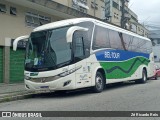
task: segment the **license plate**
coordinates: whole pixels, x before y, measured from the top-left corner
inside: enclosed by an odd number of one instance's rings
[[[45,89],[49,88],[49,86],[42,86],[39,88]]]

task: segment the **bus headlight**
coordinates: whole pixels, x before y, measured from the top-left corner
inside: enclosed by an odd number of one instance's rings
[[[25,75],[24,77],[26,80],[30,80],[32,78],[30,77]]]

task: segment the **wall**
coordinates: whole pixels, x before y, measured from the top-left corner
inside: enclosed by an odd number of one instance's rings
[[[121,26],[121,17],[122,13],[118,10],[114,8],[112,8],[112,15],[111,22],[116,25]]]
[[[102,0],[95,0],[95,1],[98,5],[98,9],[95,10],[95,14],[94,12],[94,8],[91,7],[91,2],[94,2],[94,0],[87,0],[87,5],[89,8],[89,10],[87,10],[87,14],[94,16],[94,14],[96,18],[97,17],[101,19],[102,17],[102,7],[105,8],[105,2]],[[52,0],[56,2],[64,5],[72,8],[73,1],[71,0]]]
[[[99,0],[95,0],[95,1],[98,6],[97,5],[98,9],[93,10],[95,9],[91,7],[91,2],[94,2],[94,0],[87,0],[87,4],[89,8],[89,9],[87,13],[88,14],[99,18],[102,19],[102,7],[105,8],[105,3],[103,1]]]
[[[0,11],[0,24],[1,28],[0,33],[0,45],[4,45],[5,43],[4,44],[4,39],[7,37],[14,39],[20,36],[25,35],[29,35],[34,28],[35,27],[30,27],[26,25],[25,20],[25,19],[26,12],[31,12],[39,14],[47,17],[51,17],[51,21],[56,21],[62,19],[56,16],[51,15],[44,13],[43,12],[28,8],[20,6],[15,4],[0,0],[0,3],[5,4],[7,8],[7,13],[1,13]],[[12,15],[10,15],[10,6],[12,6],[16,8],[17,10],[17,14],[16,16]]]
[[[50,15],[46,13],[33,9],[25,7],[12,3],[2,0],[0,0],[1,5],[2,4],[5,4],[7,9],[6,13],[4,13],[0,12],[0,54],[0,83],[6,83],[23,82],[24,60],[25,49],[24,51],[14,52],[12,51],[12,47],[10,47],[11,43],[11,39],[14,39],[20,36],[25,35],[29,35],[34,28],[35,27],[30,27],[26,25],[25,20],[26,11],[27,12],[31,12],[39,14],[47,17],[51,17],[51,21],[56,21],[62,19],[59,17],[57,17],[53,15]],[[10,14],[10,7],[15,7],[17,11],[17,15],[15,16]],[[15,69],[15,66],[18,66],[18,68],[16,67]]]
[[[72,0],[51,0],[56,2],[62,4],[66,6],[71,7],[71,4]]]
[[[4,3],[6,5],[7,9],[7,13],[1,13],[0,11],[0,24],[1,28],[0,33],[0,44],[3,45],[4,45],[4,41],[5,37],[15,38],[22,35],[29,34],[31,33],[29,32],[31,32],[33,28],[26,27],[25,24],[25,12],[27,9],[22,8],[16,5],[6,2],[1,2],[0,0],[0,3]],[[17,14],[16,16],[10,15],[10,11],[9,7],[11,6],[16,7],[17,9]]]
[[[145,37],[149,37],[149,32],[145,27],[140,24],[138,24],[137,27],[137,34],[138,34]]]

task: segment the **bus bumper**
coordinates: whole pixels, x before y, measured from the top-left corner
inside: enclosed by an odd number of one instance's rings
[[[75,80],[69,78],[72,78],[70,77],[64,77],[53,81],[47,82],[34,82],[29,80],[25,80],[25,88],[29,91],[51,91],[66,90],[71,90],[75,89]]]

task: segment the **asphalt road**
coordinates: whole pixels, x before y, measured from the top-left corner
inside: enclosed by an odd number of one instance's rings
[[[158,80],[150,80],[145,84],[125,83],[126,84],[116,85],[108,85],[106,89],[101,93],[94,93],[93,94],[91,90],[85,90],[72,92],[62,95],[51,93],[38,95],[33,98],[28,99],[9,102],[0,104],[0,111],[160,111],[160,79]],[[142,120],[159,120],[160,118],[118,118],[120,119],[118,120],[133,120],[137,119]],[[102,119],[107,120],[119,119],[115,118],[85,118],[87,119],[93,119],[97,120]],[[84,118],[72,118],[73,119],[81,119],[83,120]],[[62,118],[57,118],[60,119],[64,119]],[[50,118],[51,120],[54,118]],[[71,118],[67,118],[70,120]]]

